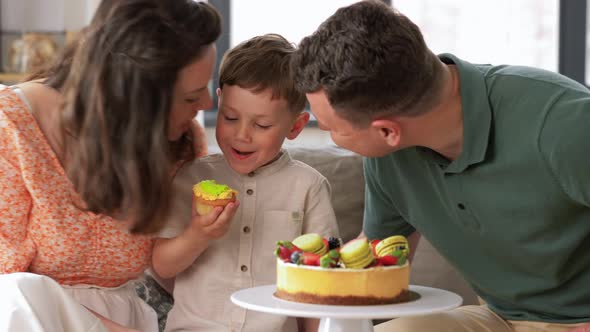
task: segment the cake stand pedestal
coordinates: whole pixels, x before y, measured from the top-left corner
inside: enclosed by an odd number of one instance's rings
[[[444,290],[430,287],[410,285],[411,300],[404,303],[384,305],[356,306],[322,305],[301,303],[283,300],[275,297],[274,293],[276,289],[276,285],[266,285],[241,290],[232,294],[231,300],[234,304],[250,310],[282,315],[320,319],[319,332],[373,332],[372,319],[388,319],[392,318],[433,313],[453,309],[462,304],[462,298],[457,294]]]

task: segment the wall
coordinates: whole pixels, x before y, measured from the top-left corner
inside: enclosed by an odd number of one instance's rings
[[[2,31],[20,32],[25,31],[39,31],[62,32],[66,30],[77,30],[89,22],[92,15],[100,0],[1,0],[1,25]]]

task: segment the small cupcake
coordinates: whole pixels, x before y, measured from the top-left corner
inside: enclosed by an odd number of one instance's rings
[[[195,197],[196,211],[199,215],[205,215],[211,212],[214,207],[219,206],[225,207],[229,202],[236,202],[237,192],[226,185],[216,183],[215,180],[205,180],[198,183],[193,186],[193,192]]]

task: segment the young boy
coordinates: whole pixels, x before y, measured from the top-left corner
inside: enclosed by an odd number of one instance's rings
[[[300,162],[293,160],[281,147],[284,139],[295,139],[309,120],[309,114],[304,112],[305,96],[294,89],[289,63],[294,47],[279,35],[270,34],[250,39],[231,50],[224,56],[220,69],[216,139],[223,154],[206,156],[183,168],[176,178],[178,204],[174,209],[177,215],[171,217],[167,227],[156,242],[153,255],[153,269],[162,277],[176,277],[174,292],[175,303],[168,317],[166,331],[310,331],[318,325],[317,320],[297,319],[245,310],[231,303],[230,295],[239,289],[275,283],[276,276],[274,251],[277,240],[289,240],[305,233],[316,233],[326,236],[338,236],[336,221],[330,201],[330,190],[328,182],[319,172]],[[239,192],[239,202],[216,210],[205,216],[189,215],[192,184],[205,179],[212,179],[228,185]]]

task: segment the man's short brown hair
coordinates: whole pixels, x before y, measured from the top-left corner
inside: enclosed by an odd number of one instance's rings
[[[295,46],[278,34],[267,34],[260,36],[254,37],[238,45],[230,50],[224,55],[219,72],[219,86],[221,90],[225,84],[238,86],[256,93],[271,89],[273,99],[283,99],[287,101],[290,110],[294,112],[300,112],[304,110],[306,101],[304,93],[295,88],[290,62],[295,50]]]
[[[302,40],[297,51],[293,57],[292,65],[297,88],[306,94],[324,89],[331,105],[340,116],[359,126],[367,126],[376,115],[417,115],[427,111],[436,101],[440,90],[443,64],[427,47],[419,28],[405,16],[379,0],[366,0],[342,8],[320,25],[316,32]]]

